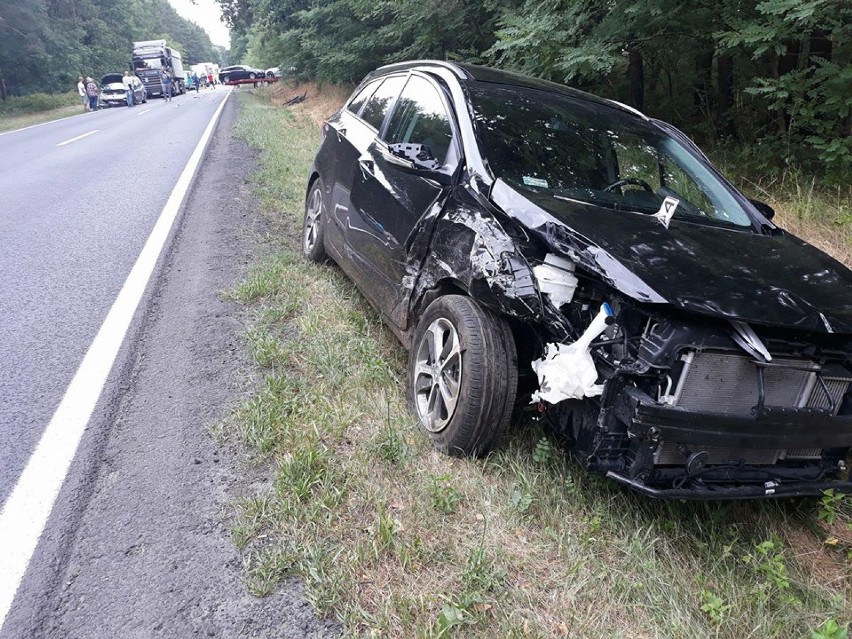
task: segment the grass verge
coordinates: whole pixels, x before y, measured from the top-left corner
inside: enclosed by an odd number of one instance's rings
[[[38,94],[20,97],[10,97],[0,103],[0,131],[9,131],[66,117],[82,112],[79,98],[75,91],[70,93],[54,95]]]
[[[586,474],[563,456],[533,421],[515,425],[504,446],[486,460],[457,460],[435,453],[404,407],[405,353],[349,281],[333,265],[319,266],[303,261],[298,252],[306,173],[318,143],[318,127],[307,111],[274,107],[269,90],[240,92],[239,134],[262,152],[254,185],[272,225],[273,254],[262,259],[228,295],[244,304],[253,321],[246,338],[264,378],[259,390],[235,411],[225,430],[253,446],[257,462],[269,468],[270,485],[236,505],[232,536],[244,555],[249,589],[258,596],[270,592],[281,579],[293,574],[304,580],[306,596],[321,614],[339,619],[346,636],[423,637],[780,637],[843,637],[850,618],[850,505],[840,498],[778,503],[658,503]]]

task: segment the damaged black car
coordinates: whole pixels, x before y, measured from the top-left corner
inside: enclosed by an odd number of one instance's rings
[[[516,406],[529,406],[551,425],[583,467],[655,497],[713,499],[816,495],[829,488],[850,493],[846,462],[852,441],[852,274],[847,267],[772,223],[773,209],[738,192],[681,131],[624,105],[561,86],[497,70],[447,62],[423,61],[385,66],[367,76],[342,109],[323,125],[323,137],[308,182],[302,246],[308,260],[333,259],[352,279],[409,351],[408,391],[415,414],[437,448],[452,455],[484,455],[497,446]]]

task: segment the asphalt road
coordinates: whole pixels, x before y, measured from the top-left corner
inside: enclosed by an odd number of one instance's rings
[[[0,136],[0,363],[0,421],[4,443],[0,448],[0,503],[5,501],[144,244],[177,179],[215,109],[226,91],[184,95],[168,103],[158,99],[135,107],[103,110]],[[57,145],[85,134],[91,135],[62,146]]]
[[[253,153],[232,136],[236,105],[229,100],[192,188],[83,437],[81,444],[0,634],[0,639],[31,637],[315,637],[335,634],[334,626],[316,619],[293,582],[261,601],[248,595],[243,584],[242,559],[229,540],[226,509],[252,477],[238,448],[221,448],[205,429],[223,418],[245,390],[237,385],[249,364],[241,359],[243,324],[238,308],[222,300],[220,292],[233,285],[259,248],[252,239],[261,223],[246,181],[254,165]],[[202,132],[227,92],[217,90],[121,109],[93,113],[0,136],[0,404],[0,503],[5,501],[132,266]]]

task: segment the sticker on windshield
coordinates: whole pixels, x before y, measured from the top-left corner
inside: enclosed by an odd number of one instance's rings
[[[548,188],[548,183],[546,180],[528,176],[523,176],[522,180],[525,185],[543,188]]]
[[[667,228],[669,227],[669,223],[676,209],[679,204],[679,200],[670,196],[665,198],[658,212],[653,215]]]

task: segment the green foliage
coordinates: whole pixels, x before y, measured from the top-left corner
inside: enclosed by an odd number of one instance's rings
[[[701,611],[705,613],[712,623],[717,625],[723,621],[726,615],[731,608],[731,604],[726,604],[722,598],[712,592],[705,589],[700,591],[700,597],[701,603],[700,607]]]
[[[40,92],[63,92],[74,89],[79,76],[91,76],[97,79],[107,72],[120,72],[129,68],[133,41],[164,38],[181,52],[184,62],[190,64],[207,60],[219,60],[221,51],[217,54],[206,33],[201,27],[179,16],[168,0],[17,0],[0,0],[0,88],[4,84],[8,95],[24,95]]]
[[[818,629],[814,630],[811,636],[814,639],[847,639],[848,635],[847,626],[842,626],[833,618],[825,621]]]
[[[833,488],[823,491],[823,496],[820,500],[820,506],[818,518],[830,525],[836,522],[838,514],[838,506],[843,503],[845,497],[845,493],[836,493]]]
[[[703,141],[736,138],[769,173],[777,174],[795,167],[816,173],[828,183],[842,183],[852,166],[852,94],[847,90],[852,82],[852,2],[845,0],[722,0],[689,4],[675,0],[620,0],[604,3],[594,0],[436,0],[428,4],[414,0],[324,0],[219,0],[234,27],[235,54],[245,52],[251,64],[296,67],[301,78],[336,83],[356,82],[378,65],[407,59],[432,58],[482,62],[574,86],[624,102],[671,122]]]
[[[432,507],[436,510],[444,514],[451,514],[455,512],[459,504],[465,496],[451,485],[451,478],[449,474],[443,474],[439,476],[430,476],[428,483],[428,491]]]
[[[555,456],[555,450],[549,439],[543,437],[537,441],[533,453],[533,458],[536,463],[540,465],[543,465],[549,462]]]
[[[70,105],[79,105],[79,98],[76,92],[51,95],[43,93],[35,93],[19,97],[11,97],[4,101],[0,102],[0,116],[11,116],[32,113],[54,109]]]
[[[765,541],[755,545],[755,552],[745,555],[743,559],[745,563],[753,567],[758,574],[762,576],[766,587],[781,590],[786,590],[790,588],[790,581],[782,551],[775,542]]]

